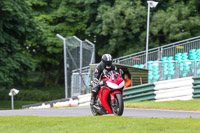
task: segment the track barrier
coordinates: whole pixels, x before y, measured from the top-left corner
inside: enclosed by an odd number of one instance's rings
[[[193,77],[194,82],[193,83],[193,87],[194,91],[193,94],[193,98],[200,98],[200,77]]]
[[[185,78],[175,79],[163,81],[160,81],[149,84],[145,84],[132,87],[126,88],[123,93],[123,98],[124,102],[133,101],[157,101],[155,102],[163,101],[184,100],[190,100],[194,98],[200,98],[200,77],[187,77]],[[90,102],[91,94],[84,94],[86,95],[81,95],[74,97],[66,99],[62,99],[40,103],[22,106],[22,108],[27,109],[52,108],[51,107],[59,108],[62,107],[68,107],[85,106],[89,106]]]
[[[84,94],[86,95],[81,95],[66,99],[61,99],[50,101],[33,104],[27,105],[22,106],[23,109],[34,109],[49,108],[56,108],[71,107],[85,106],[89,106],[90,102],[91,94]]]
[[[182,78],[169,80],[163,81],[154,82],[153,84],[145,84],[127,88],[125,89],[124,90],[123,98],[125,102],[132,101],[164,101],[183,100],[189,100],[195,98],[200,98],[200,77],[185,77],[187,78]]]

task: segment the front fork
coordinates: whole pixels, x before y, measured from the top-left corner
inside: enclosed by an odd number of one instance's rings
[[[115,94],[120,93],[122,96],[122,92],[120,91],[115,91],[111,93],[111,106],[113,107],[117,106],[115,104]]]

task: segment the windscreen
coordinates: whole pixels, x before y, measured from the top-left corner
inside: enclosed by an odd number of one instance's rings
[[[115,79],[119,78],[118,77],[118,72],[116,71],[110,71],[109,70],[108,75]]]

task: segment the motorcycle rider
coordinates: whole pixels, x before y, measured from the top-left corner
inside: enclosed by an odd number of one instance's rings
[[[94,105],[95,104],[95,100],[98,93],[100,89],[99,80],[101,79],[101,75],[102,75],[104,69],[108,70],[106,71],[117,70],[116,66],[112,64],[113,60],[111,55],[109,54],[104,54],[101,59],[101,61],[96,67],[94,74],[93,85],[91,99],[91,105]]]

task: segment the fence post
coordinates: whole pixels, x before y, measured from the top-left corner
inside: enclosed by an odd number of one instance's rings
[[[80,86],[79,90],[80,88],[80,92],[84,92],[85,91],[81,89],[83,89],[82,86],[81,76],[82,74],[82,41],[80,41],[80,74],[81,74],[79,78],[80,78],[79,82],[80,84],[79,88]],[[84,82],[84,81],[83,80],[83,82]]]
[[[161,71],[160,81],[164,80],[163,79],[164,72],[164,68],[161,63],[159,65],[161,66],[161,70],[160,73]]]
[[[157,60],[159,60],[161,59],[161,53],[160,48],[158,48],[158,52],[157,57],[158,55]]]
[[[160,59],[162,59],[163,55],[163,47],[161,47],[160,50]]]
[[[176,61],[177,69],[177,74],[176,78],[179,78],[180,76],[180,65],[177,64],[180,64],[179,60],[177,63]]]
[[[196,64],[197,66],[197,61],[195,59],[194,64],[194,75],[196,78],[197,74],[197,68]]]
[[[68,98],[68,86],[67,73],[67,53],[66,48],[67,50],[66,42],[66,38],[65,38],[58,34],[56,34],[57,37],[63,41],[64,56],[64,70],[65,84],[65,98]]]

